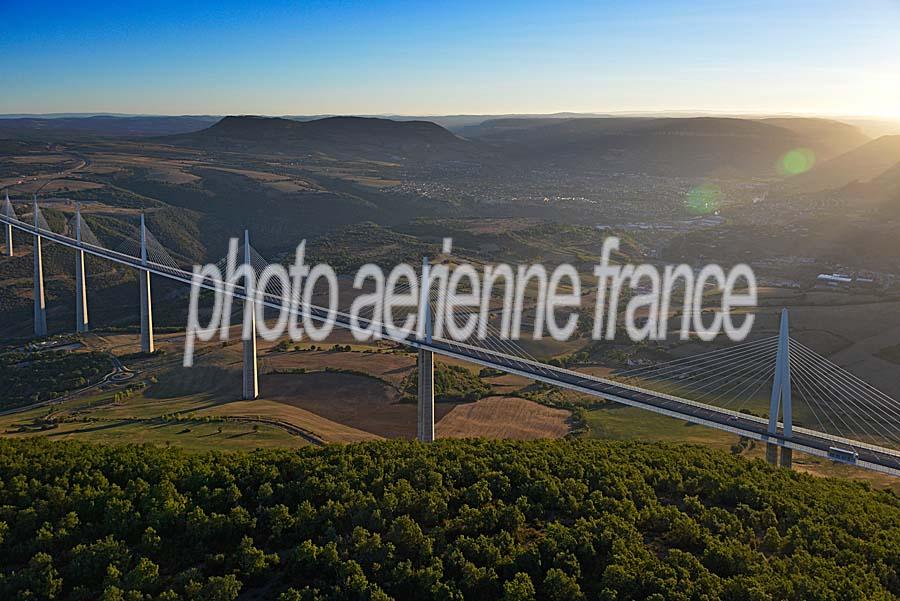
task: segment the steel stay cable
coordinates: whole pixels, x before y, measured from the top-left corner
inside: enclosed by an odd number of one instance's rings
[[[865,407],[858,405],[852,400],[852,396],[848,397],[845,393],[831,385],[832,380],[827,379],[823,382],[833,391],[840,395],[844,400],[854,404],[859,409],[864,410]],[[844,407],[850,410],[855,416],[860,418],[865,423],[869,423],[877,428],[881,425],[879,421],[873,422],[867,420],[855,410],[847,404],[838,402]],[[821,383],[822,380],[815,377],[815,374],[810,371],[809,376],[810,380],[818,385],[818,389],[825,393],[825,397],[831,397]],[[797,362],[804,370],[810,370],[809,364],[801,357],[795,355],[792,360]],[[888,430],[880,429],[886,435],[888,440],[893,440],[900,443],[900,438],[898,438]],[[860,427],[861,431],[867,433],[865,427]],[[836,400],[832,396],[832,400]],[[856,425],[860,425],[858,421]]]
[[[747,364],[744,369],[730,376],[729,380],[736,380],[733,384],[711,400],[705,402],[712,404],[730,391],[745,383],[744,381],[737,381],[738,377],[754,376],[759,373],[765,371],[773,365],[773,362],[766,360],[760,360],[751,364]],[[698,401],[706,397],[724,386],[728,386],[729,382],[727,381],[722,384],[693,399]],[[755,382],[755,377],[751,378]]]
[[[880,395],[885,401],[889,401],[889,404],[900,404],[899,402],[858,377],[852,373],[826,358],[822,356],[795,340],[791,339],[791,342],[795,344],[801,350],[832,367],[836,371],[847,378],[859,384],[862,388],[870,390],[876,396]]]
[[[822,373],[831,381],[839,384],[838,376],[843,376],[845,379],[852,374],[820,356],[810,351],[797,347],[801,357],[804,357],[813,364],[817,361],[828,367],[828,371],[823,369]],[[872,401],[882,415],[891,419],[888,415],[889,412],[896,417],[900,417],[900,410],[894,408],[890,403],[886,403],[882,400],[874,396],[866,390],[857,387],[852,390],[858,392],[863,396]],[[893,403],[897,402],[881,393],[883,398]],[[872,388],[873,391],[881,392],[876,389]],[[836,391],[841,388],[835,388]]]
[[[773,349],[771,348],[757,348],[742,358],[742,361],[738,363],[730,363],[724,370],[714,371],[707,376],[698,380],[694,380],[689,384],[682,386],[686,389],[713,378],[717,378],[722,377],[734,371],[739,369],[749,361],[754,363],[762,359],[768,358]],[[700,387],[701,390],[706,387]],[[652,381],[658,381],[660,380],[650,380]],[[669,380],[661,380],[664,381],[671,381]]]
[[[646,370],[653,371],[660,369],[676,368],[699,361],[704,362],[709,359],[714,355],[726,355],[733,352],[745,350],[751,347],[775,340],[777,340],[777,336],[759,339],[746,343],[722,349],[718,349],[699,354],[677,359],[653,366],[647,366],[621,372],[617,375],[628,377],[634,373],[639,373]]]
[[[762,348],[774,347],[777,339],[773,337],[729,349],[727,353],[716,357],[709,357],[699,360],[688,368],[689,363],[680,363],[676,365],[666,363],[654,370],[644,373],[638,373],[634,370],[615,374],[616,378],[631,379],[657,377],[661,374],[677,373],[686,369],[691,371],[702,368],[709,369],[711,365],[730,363],[737,359]],[[709,364],[710,360],[714,363]]]

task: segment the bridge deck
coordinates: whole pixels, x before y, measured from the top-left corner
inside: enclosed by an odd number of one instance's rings
[[[401,338],[385,336],[400,343],[482,365],[664,415],[827,458],[829,448],[851,446],[859,453],[857,466],[900,476],[900,452],[886,448],[796,427],[790,440],[779,435],[769,435],[767,420],[633,386],[460,343],[439,339],[428,342],[413,337]],[[192,273],[151,262],[144,264],[138,257],[83,243],[54,232],[36,228],[32,225],[0,215],[0,221],[32,235],[39,235],[48,240],[118,263],[188,284],[192,282]],[[349,315],[340,312],[330,318],[325,308],[310,306],[296,309],[296,313],[307,314],[318,320],[331,320],[339,327],[352,330]],[[239,299],[247,299],[240,286],[228,292]],[[263,301],[264,305],[280,310],[281,300]],[[202,287],[214,290],[215,286],[207,280]]]

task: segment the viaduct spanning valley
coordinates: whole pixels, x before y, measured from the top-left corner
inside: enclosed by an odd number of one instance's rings
[[[435,435],[434,355],[439,354],[641,409],[737,434],[743,437],[764,442],[770,462],[776,462],[776,449],[781,446],[781,465],[791,467],[793,449],[893,475],[900,475],[900,452],[871,442],[794,426],[792,420],[792,364],[796,361],[788,328],[788,312],[783,310],[778,339],[771,359],[773,378],[769,418],[765,419],[614,380],[595,376],[533,361],[511,348],[506,352],[485,346],[474,346],[433,336],[431,320],[427,318],[424,335],[396,338],[396,342],[417,349],[417,437],[424,442],[432,442]],[[39,338],[47,334],[42,261],[42,251],[45,240],[76,250],[76,330],[84,332],[88,327],[84,256],[88,254],[134,269],[139,273],[140,303],[140,340],[142,353],[153,353],[154,344],[150,274],[186,284],[198,283],[191,273],[149,258],[167,256],[158,249],[151,253],[147,239],[151,239],[142,216],[139,234],[139,253],[133,256],[83,241],[81,213],[76,213],[75,238],[53,232],[46,225],[35,200],[33,224],[20,222],[7,198],[0,221],[5,225],[9,250],[13,249],[12,232],[14,228],[34,237],[34,332]],[[252,335],[243,340],[242,396],[246,401],[257,398],[259,391],[255,320]],[[857,409],[874,415],[874,427],[890,438],[896,435],[896,423],[888,412],[886,421],[876,414],[897,410],[891,399],[869,394],[869,400],[854,405]],[[298,310],[303,314],[348,329],[353,327],[348,316],[314,305],[305,305]],[[254,302],[241,287],[228,286],[205,279],[200,284],[211,290],[230,290],[233,296],[246,302]],[[855,393],[841,388],[850,374],[837,373],[835,392],[844,396]],[[262,302],[274,309],[281,309],[281,299],[267,294]],[[249,265],[251,254],[249,239],[245,237],[244,260]],[[715,374],[715,363],[705,366],[692,370]],[[747,349],[736,347],[727,351],[734,357]],[[676,361],[675,374],[681,378],[685,374]],[[393,332],[383,329],[382,336],[390,339]],[[726,371],[721,377],[733,378],[733,372]]]

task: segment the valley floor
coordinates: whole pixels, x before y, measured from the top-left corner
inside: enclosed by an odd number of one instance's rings
[[[416,405],[402,395],[400,387],[415,365],[415,355],[387,343],[360,345],[341,333],[325,344],[300,343],[286,348],[260,344],[260,399],[240,401],[240,342],[208,344],[199,348],[194,368],[181,367],[181,334],[158,335],[158,354],[148,357],[137,356],[137,340],[133,334],[97,334],[85,336],[85,347],[121,357],[135,376],[121,382],[106,382],[65,400],[0,416],[1,436],[19,439],[47,437],[53,440],[80,440],[113,443],[144,443],[180,447],[193,451],[300,447],[330,443],[415,437]],[[559,438],[571,434],[601,439],[695,443],[753,459],[763,459],[763,447],[730,434],[617,405],[598,403],[564,391],[542,389],[520,376],[480,374],[478,367],[455,362],[488,384],[491,391],[476,403],[441,402],[436,404],[436,434],[438,438]],[[898,479],[799,454],[794,459],[795,469],[821,476],[837,476],[866,481],[877,487],[900,491]],[[587,368],[600,376],[609,370]]]

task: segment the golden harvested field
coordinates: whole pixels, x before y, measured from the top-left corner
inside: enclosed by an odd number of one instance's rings
[[[571,415],[569,411],[547,407],[531,401],[515,397],[489,397],[473,403],[457,405],[436,424],[436,438],[465,438],[474,437],[522,439],[561,438],[569,432],[569,422]]]
[[[508,394],[522,389],[532,384],[533,381],[523,377],[511,374],[506,374],[498,376],[484,379],[491,385],[493,391],[498,394]]]
[[[379,353],[339,352],[327,350],[328,351],[296,351],[266,354],[265,363],[268,370],[284,371],[284,370],[301,368],[309,370],[319,370],[326,366],[339,369],[363,371],[398,386],[402,380],[415,366],[415,356],[404,353]]]
[[[209,169],[244,176],[254,181],[262,183],[282,192],[289,193],[300,191],[311,191],[322,190],[319,186],[305,179],[293,177],[287,177],[281,174],[255,170],[245,169],[229,168],[216,166],[209,164],[202,167]]]
[[[288,406],[299,408],[338,423],[382,437],[393,438],[414,438],[416,434],[416,404],[402,402],[396,389],[374,378],[349,374],[326,372],[316,372],[305,374],[272,374],[260,379],[260,396]],[[439,420],[453,408],[454,404],[438,403],[435,407],[435,421]]]
[[[197,417],[209,416],[228,417],[258,417],[290,424],[313,434],[327,442],[354,442],[379,439],[379,436],[332,421],[304,409],[281,402],[273,401],[263,398],[251,401],[236,401],[221,404],[196,412]]]

